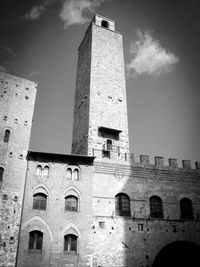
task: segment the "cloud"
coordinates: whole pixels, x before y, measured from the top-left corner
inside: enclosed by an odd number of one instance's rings
[[[34,6],[22,17],[22,19],[31,20],[36,20],[40,18],[42,14],[46,11],[48,6],[52,6],[51,5],[58,0],[45,0],[43,4]]]
[[[1,44],[0,42],[0,60],[1,64],[0,67],[0,71],[8,73],[9,72],[16,72],[19,67],[20,63],[18,61],[17,56],[14,50],[13,49],[2,42]]]
[[[87,16],[96,11],[95,10],[102,4],[100,3],[107,1],[111,1],[109,0],[65,0],[63,4],[63,6],[59,15],[62,21],[63,19],[64,23],[64,27],[67,27],[71,25],[78,24],[83,24],[91,19]]]
[[[131,42],[130,51],[131,58],[130,59],[130,63],[126,64],[128,75],[130,76],[134,76],[138,74],[142,74],[145,73],[151,75],[151,74],[158,75],[162,73],[166,73],[170,72],[174,64],[178,63],[179,59],[173,53],[169,52],[162,48],[158,40],[154,40],[149,32],[142,33],[141,31],[138,31],[137,36],[138,40],[134,42]]]
[[[46,9],[47,8],[42,5],[38,5],[40,6],[35,6],[31,8],[31,10],[24,15],[24,19],[30,20],[34,20],[39,19],[39,18],[45,11]]]

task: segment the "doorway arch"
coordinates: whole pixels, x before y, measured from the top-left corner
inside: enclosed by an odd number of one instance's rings
[[[160,251],[157,255],[152,266],[153,267],[196,267],[200,266],[200,262],[199,258],[200,252],[200,247],[194,243],[193,242],[185,241],[176,241],[174,242],[169,244],[162,249]]]

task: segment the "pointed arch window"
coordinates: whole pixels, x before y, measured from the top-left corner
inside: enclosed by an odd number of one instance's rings
[[[67,168],[67,180],[72,180],[72,169],[71,168]]]
[[[40,165],[38,165],[36,171],[36,176],[41,177],[42,175],[42,166]]]
[[[10,130],[6,129],[8,130],[5,130],[4,139],[4,143],[9,143],[10,135]]]
[[[151,218],[163,218],[163,212],[162,199],[158,196],[154,196],[150,197],[150,214]]]
[[[72,195],[68,195],[65,199],[65,211],[79,212],[78,211],[78,199],[77,197]]]
[[[78,179],[79,181],[79,170],[77,169],[75,169],[73,170],[72,179],[77,181]]]
[[[131,216],[130,205],[130,201],[129,196],[123,193],[120,193],[115,196],[115,211],[116,215],[120,216],[129,217]]]
[[[3,180],[4,170],[4,168],[0,167],[0,188],[1,188]]]
[[[45,194],[41,193],[36,193],[33,197],[33,209],[42,210],[46,210],[47,198],[47,196]]]
[[[65,235],[64,238],[64,251],[67,252],[77,252],[77,236],[72,234],[67,234],[69,235]]]
[[[182,198],[180,201],[181,217],[181,218],[185,220],[189,219],[187,220],[192,220],[194,218],[193,214],[192,201],[188,198]]]
[[[42,250],[43,238],[43,233],[39,231],[31,231],[29,234],[29,250],[37,250],[41,251]]]
[[[48,178],[49,176],[49,167],[47,166],[46,165],[42,171],[42,174],[43,178]]]

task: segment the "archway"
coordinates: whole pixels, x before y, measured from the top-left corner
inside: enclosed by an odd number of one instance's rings
[[[160,251],[156,257],[152,266],[155,267],[196,267],[200,266],[200,262],[199,258],[200,252],[200,247],[197,245],[191,242],[185,241],[176,241],[166,246]]]

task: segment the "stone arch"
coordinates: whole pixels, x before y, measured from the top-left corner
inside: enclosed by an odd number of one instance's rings
[[[53,235],[51,230],[49,226],[42,218],[38,216],[35,216],[33,217],[27,221],[22,225],[21,230],[22,230],[31,223],[35,221],[39,221],[42,225],[43,224],[50,236],[51,242],[53,242]],[[34,227],[33,225],[31,228],[31,230],[39,230],[37,226]]]
[[[155,258],[152,267],[161,267],[159,266],[166,267],[186,267],[190,266],[194,267],[198,267],[199,262],[200,246],[192,242],[183,240],[185,241],[176,241],[167,245],[160,250],[160,251]]]
[[[41,183],[42,184],[38,184],[33,190],[33,195],[37,193],[43,193],[48,196],[49,196],[49,191],[46,185]]]
[[[69,195],[73,195],[77,197],[79,199],[81,199],[81,195],[78,189],[74,186],[69,186],[66,190],[65,188],[64,194],[64,198]]]
[[[77,225],[72,222],[68,223],[63,229],[62,232],[62,236],[66,235],[67,234],[75,234],[79,237],[77,238],[81,238],[81,233]]]

